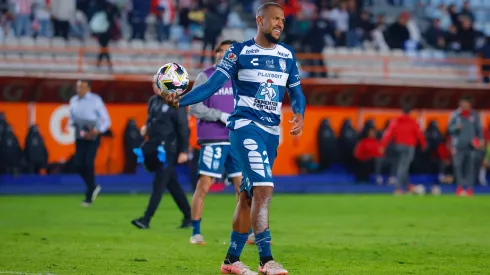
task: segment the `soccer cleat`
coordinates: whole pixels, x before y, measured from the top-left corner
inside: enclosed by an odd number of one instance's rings
[[[95,201],[95,200],[97,197],[101,190],[101,186],[99,185],[98,184],[92,192],[91,196],[91,200],[92,202]]]
[[[473,189],[472,188],[468,188],[466,192],[466,194],[468,197],[472,197],[474,193],[473,194]]]
[[[141,229],[149,229],[149,223],[145,220],[143,218],[140,218],[132,220],[131,224],[132,224],[138,228]]]
[[[177,228],[181,229],[192,228],[192,221],[189,219],[183,219],[181,225]]]
[[[197,234],[195,235],[190,237],[190,243],[192,244],[201,245],[205,245],[205,242],[203,236],[201,234]]]
[[[251,245],[255,244],[255,237],[254,233],[250,233],[248,236],[248,238],[246,242],[246,243]]]
[[[243,262],[238,261],[231,264],[222,263],[221,268],[221,273],[224,274],[229,274],[248,275],[258,275],[258,273],[251,270],[250,271],[250,267],[246,266]]]
[[[288,271],[284,269],[282,265],[280,263],[273,261],[269,261],[263,266],[259,266],[258,271],[259,274],[262,275],[287,275],[288,273]]]

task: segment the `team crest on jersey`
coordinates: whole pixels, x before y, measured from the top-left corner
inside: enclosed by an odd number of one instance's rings
[[[280,60],[279,58],[279,65],[282,71],[285,72],[286,70],[286,60],[285,60],[281,58]]]
[[[236,62],[237,58],[238,58],[237,55],[232,52],[228,53],[228,54],[226,58],[227,59],[232,62]]]

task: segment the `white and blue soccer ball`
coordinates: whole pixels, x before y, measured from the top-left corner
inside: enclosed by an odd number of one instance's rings
[[[185,68],[181,65],[177,63],[168,63],[159,68],[156,74],[156,84],[159,90],[162,95],[166,95],[170,93],[176,93],[180,95],[184,93],[188,87],[189,83],[189,75]]]

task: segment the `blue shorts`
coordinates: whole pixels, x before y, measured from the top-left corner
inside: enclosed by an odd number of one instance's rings
[[[198,166],[198,175],[206,175],[215,178],[222,178],[223,170],[224,170],[229,178],[237,177],[242,175],[241,165],[239,164],[238,157],[234,152],[229,144],[224,143],[220,143],[212,144],[212,143],[201,146],[199,163]]]
[[[274,186],[272,178],[272,169],[274,161],[277,155],[277,150],[279,143],[279,136],[267,132],[258,127],[254,123],[250,123],[249,125],[230,131],[230,141],[235,152],[238,154],[243,173],[243,177],[239,192],[246,191],[251,196],[253,195],[252,190],[254,186]]]

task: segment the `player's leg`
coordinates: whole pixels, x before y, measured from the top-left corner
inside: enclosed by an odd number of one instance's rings
[[[197,244],[201,245],[205,244],[204,238],[201,234],[201,223],[204,204],[204,200],[210,188],[214,181],[214,178],[221,178],[224,163],[224,159],[226,159],[226,150],[223,152],[223,146],[219,145],[207,145],[201,148],[200,157],[198,168],[199,177],[195,192],[193,193],[191,212],[193,231],[190,240],[190,244]]]
[[[250,218],[251,198],[249,193],[250,187],[246,178],[244,178],[240,187],[240,191],[237,204],[234,215],[232,227],[233,229],[230,239],[230,244],[225,258],[221,266],[221,274],[232,274],[255,275],[258,273],[250,270],[250,268],[240,261],[240,257],[246,242],[248,236],[248,232],[251,225],[250,222]]]
[[[259,272],[263,274],[287,274],[287,271],[278,263],[273,260],[272,254],[270,246],[271,238],[269,227],[269,207],[271,200],[273,191],[272,170],[272,166],[277,153],[277,149],[279,142],[279,136],[270,134],[253,125],[248,125],[230,133],[230,139],[233,147],[239,155],[244,174],[247,178],[246,182],[249,190],[253,193],[251,209],[251,223],[255,236],[255,241],[259,252],[260,260]]]

